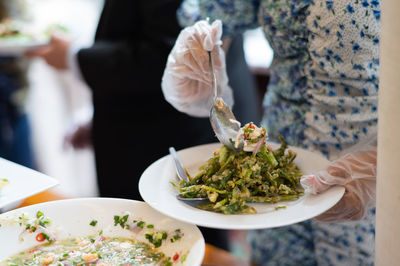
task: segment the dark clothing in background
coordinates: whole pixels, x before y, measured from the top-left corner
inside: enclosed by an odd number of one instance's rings
[[[24,95],[28,85],[26,75],[28,64],[24,59],[15,57],[0,57],[0,157],[30,168],[34,168],[35,166],[30,136],[30,126],[29,119],[24,109],[25,99]]]
[[[259,125],[261,120],[260,109],[261,111],[261,107],[254,103],[258,103],[255,80],[251,73],[245,60],[243,45],[243,37],[239,35],[233,39],[230,45],[229,51],[227,52],[226,59],[227,73],[229,80],[229,84],[233,91],[234,101],[233,112],[236,118],[241,122],[242,126],[249,122],[253,122]]]
[[[167,154],[169,146],[174,146],[178,149],[216,141],[208,119],[193,118],[177,111],[165,101],[160,87],[161,79],[168,55],[180,30],[176,20],[176,11],[181,1],[166,0],[156,1],[106,0],[95,38],[95,43],[91,48],[79,50],[78,61],[84,78],[93,91],[94,110],[93,137],[100,190],[102,196],[115,196],[140,199],[137,189],[137,180],[146,167],[159,158]],[[251,82],[247,68],[244,64],[243,54],[240,50],[241,57],[236,55],[235,60],[241,59],[242,68],[237,72],[234,65],[228,65],[228,71],[235,72],[239,82],[245,81],[235,91],[235,95],[243,91],[242,95],[235,97],[239,103],[252,96],[252,90],[240,88]],[[247,112],[236,112],[239,119],[251,121],[257,120],[253,99],[249,99],[246,104],[236,104],[234,109],[241,109]],[[235,87],[235,81],[230,83]],[[242,49],[240,40],[239,49]]]
[[[83,77],[93,92],[94,113],[92,134],[95,154],[98,182],[101,196],[137,199],[141,199],[138,190],[138,181],[143,171],[152,163],[168,153],[168,148],[173,145],[177,150],[201,144],[217,141],[211,128],[208,118],[194,118],[179,112],[164,100],[160,84],[168,55],[180,30],[176,18],[176,11],[181,1],[169,0],[134,1],[130,0],[110,0],[105,2],[105,6],[101,17],[93,46],[79,51],[78,60]],[[237,114],[239,118],[256,121],[256,111],[254,105],[249,104],[245,113]],[[226,249],[226,239],[219,239],[214,243],[206,234],[206,241]],[[246,71],[242,71],[241,80],[246,80],[245,75],[249,76],[247,66],[243,65]],[[248,95],[250,90],[246,87],[243,91]],[[248,103],[255,103],[254,99],[249,99]]]
[[[0,157],[30,168],[35,168],[35,163],[34,165],[32,146],[30,142],[30,128],[28,116],[25,114],[20,114],[16,118],[11,120],[9,126],[8,124],[6,128],[2,126],[0,136]]]
[[[79,50],[78,61],[84,78],[93,91],[94,112],[93,125],[93,139],[98,179],[101,196],[140,199],[137,185],[142,172],[154,161],[167,154],[169,146],[174,146],[178,149],[204,143],[215,141],[208,120],[193,118],[177,111],[164,100],[160,85],[167,57],[180,30],[175,17],[175,13],[181,1],[162,0],[152,1],[111,0],[106,2],[99,24],[94,44],[91,48]]]

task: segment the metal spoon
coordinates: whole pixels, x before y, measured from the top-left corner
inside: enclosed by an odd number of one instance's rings
[[[179,158],[174,147],[170,147],[169,150],[169,151],[171,155],[174,160],[176,170],[178,178],[181,180],[189,181],[188,175],[187,174],[184,168],[182,163]],[[176,197],[177,197],[177,199],[190,203],[191,202],[197,202],[199,203],[208,201],[208,198],[189,198],[181,197],[179,193]]]
[[[240,128],[240,122],[238,122],[231,110],[226,104],[220,96],[219,98],[218,87],[215,73],[214,62],[210,51],[209,53],[209,59],[211,71],[213,88],[214,92],[214,103],[210,111],[209,118],[213,129],[219,141],[224,145],[230,149],[237,152],[243,150],[244,143],[242,139],[236,141]]]

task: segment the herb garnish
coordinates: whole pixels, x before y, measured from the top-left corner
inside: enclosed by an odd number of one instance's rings
[[[114,226],[117,226],[118,224],[122,227],[120,228],[126,228],[127,224],[126,226],[127,219],[128,221],[129,214],[127,214],[122,217],[121,217],[117,215],[114,216]]]

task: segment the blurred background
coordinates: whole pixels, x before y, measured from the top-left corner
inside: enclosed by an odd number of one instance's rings
[[[27,113],[31,120],[33,149],[37,170],[56,178],[60,180],[61,185],[56,188],[59,192],[69,197],[96,196],[98,192],[96,182],[94,158],[92,149],[75,150],[64,143],[65,134],[76,124],[90,119],[92,112],[92,107],[90,91],[85,84],[75,79],[71,73],[57,71],[50,67],[43,61],[39,59],[34,59],[28,73],[30,87],[27,99]],[[103,7],[103,0],[27,0],[27,11],[32,23],[39,28],[45,28],[49,25],[56,23],[62,25],[67,28],[68,34],[73,41],[88,47],[92,42],[100,14]],[[247,31],[244,36],[244,43],[245,57],[254,76],[258,89],[260,107],[268,79],[268,68],[272,60],[272,52],[260,29]]]
[[[60,180],[61,185],[55,188],[65,195],[73,197],[84,196],[97,196],[93,151],[91,149],[75,150],[65,145],[64,138],[67,133],[75,123],[90,119],[92,108],[90,91],[85,84],[75,79],[71,73],[57,71],[47,65],[44,61],[38,59],[33,61],[29,71],[30,90],[27,100],[27,112],[31,119],[32,133],[32,142],[34,150],[34,156],[38,170]],[[93,42],[93,38],[103,4],[103,0],[29,0],[28,5],[28,13],[37,28],[45,28],[49,25],[56,23],[64,26],[68,29],[68,33],[73,40],[89,46]]]
[[[13,160],[18,163],[24,164],[59,180],[60,184],[54,189],[56,193],[65,197],[86,197],[99,196],[104,186],[113,192],[112,196],[121,197],[120,185],[114,192],[109,184],[101,184],[101,174],[97,175],[93,148],[75,149],[66,141],[66,136],[74,130],[76,126],[92,120],[93,102],[90,88],[75,73],[71,73],[72,68],[60,71],[50,66],[42,59],[27,59],[23,57],[8,58],[3,55],[0,59],[1,74],[0,70],[0,108],[4,108],[5,112],[0,111],[0,130],[3,146],[11,147],[4,137],[8,120],[12,121],[13,113],[8,111],[9,105],[13,100],[9,91],[23,91],[27,93],[19,105],[23,107],[30,122],[30,138],[32,149],[32,163],[28,164]],[[180,114],[165,102],[157,83],[154,82],[152,95],[156,98],[158,109],[152,114],[141,119],[133,117],[137,112],[136,108],[126,108],[127,112],[122,118],[112,112],[120,122],[114,125],[106,116],[102,116],[104,127],[99,130],[106,133],[99,143],[116,147],[106,151],[100,165],[108,164],[110,171],[100,170],[111,183],[117,183],[116,176],[124,180],[134,175],[136,179],[129,180],[131,184],[137,184],[140,169],[145,168],[161,154],[167,154],[167,149],[161,148],[161,153],[155,153],[154,149],[149,149],[146,156],[141,153],[142,165],[138,166],[138,158],[135,158],[135,146],[131,142],[136,140],[131,131],[127,131],[124,119],[128,120],[129,126],[138,134],[137,125],[132,125],[132,121],[142,121],[141,125],[158,131],[160,112],[167,117],[166,122],[184,123],[187,128],[193,127],[193,131],[201,135],[181,133],[183,138],[191,135],[193,140],[208,135],[212,138],[205,138],[204,142],[216,141],[208,119],[203,119],[204,127]],[[257,116],[261,117],[263,97],[269,80],[269,68],[273,55],[261,29],[248,31],[241,37],[234,41],[227,56],[228,74],[231,78],[231,85],[235,94],[237,110],[233,110],[240,121],[259,123]],[[64,36],[76,46],[82,48],[92,46],[105,0],[1,0],[9,6],[5,8],[0,4],[0,8],[7,9],[12,20],[22,18],[37,32],[42,32],[51,25],[61,26],[65,31]],[[244,259],[249,257],[249,249],[244,231],[233,231],[228,234],[229,241],[216,241],[217,245],[222,243],[222,248],[229,246],[230,251]],[[135,56],[137,64],[142,68],[145,61],[153,69],[153,62],[150,57],[158,46],[151,47],[150,53],[143,56],[143,62]],[[26,157],[27,149],[17,142],[23,142],[11,133],[8,141],[20,146],[18,153]],[[131,93],[126,105],[135,106],[142,95]],[[24,80],[22,85],[13,67],[23,62],[26,66],[19,68]],[[106,77],[99,83],[108,83],[111,79],[110,91],[117,87],[116,79]],[[139,71],[129,75],[129,84],[140,84],[133,75],[143,73]],[[111,27],[110,35],[114,36],[122,28],[120,23],[116,28]],[[208,242],[217,232],[203,232]],[[113,158],[128,157],[126,161],[112,162]],[[128,25],[120,31],[130,32],[134,25]],[[132,14],[123,15],[123,9],[116,13],[125,19]],[[150,69],[151,78],[160,73]],[[5,82],[10,78],[17,81],[9,84]],[[95,59],[94,69],[99,70],[98,63]],[[120,138],[120,143],[116,144],[112,138]],[[4,155],[0,146],[0,156],[12,160]],[[170,14],[169,21],[174,15],[175,10],[171,10]],[[185,146],[194,146],[193,142],[187,142]],[[130,187],[124,182],[118,182],[124,187]],[[119,130],[126,131],[122,136],[118,134]],[[110,105],[106,104],[104,109],[111,110]],[[121,20],[122,25],[126,25],[127,20]],[[110,71],[117,73],[118,67]],[[171,144],[178,148],[171,138]],[[169,48],[165,53],[165,58],[169,52]],[[147,82],[141,86],[147,88]],[[136,91],[133,85],[130,91]],[[122,166],[130,164],[132,168]],[[126,146],[125,150],[121,151],[122,146]],[[157,68],[163,70],[164,65]],[[94,78],[98,79],[97,71]],[[119,80],[121,76],[115,75]],[[95,93],[99,90],[97,85]],[[168,47],[172,47],[172,41]]]

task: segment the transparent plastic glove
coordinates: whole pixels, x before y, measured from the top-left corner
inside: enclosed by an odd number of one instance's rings
[[[323,192],[333,185],[340,185],[345,187],[345,193],[341,200],[333,207],[321,215],[316,217],[314,220],[326,222],[336,222],[356,220],[362,219],[365,215],[366,211],[375,200],[376,192],[376,164],[377,156],[376,147],[369,150],[348,154],[341,158],[331,163],[326,170],[321,171],[315,174],[303,176],[300,181],[306,192],[315,194]]]
[[[219,90],[219,94],[229,106],[233,106],[233,97],[231,88],[228,85],[228,79],[226,71],[225,58],[224,52],[221,47],[222,23],[218,19],[210,25],[207,21],[200,21],[193,25],[182,30],[168,58],[162,81],[162,90],[167,101],[178,110],[193,116],[202,117],[208,116],[211,107],[213,103],[213,94],[211,72],[209,62],[209,51],[211,51],[214,62]]]

